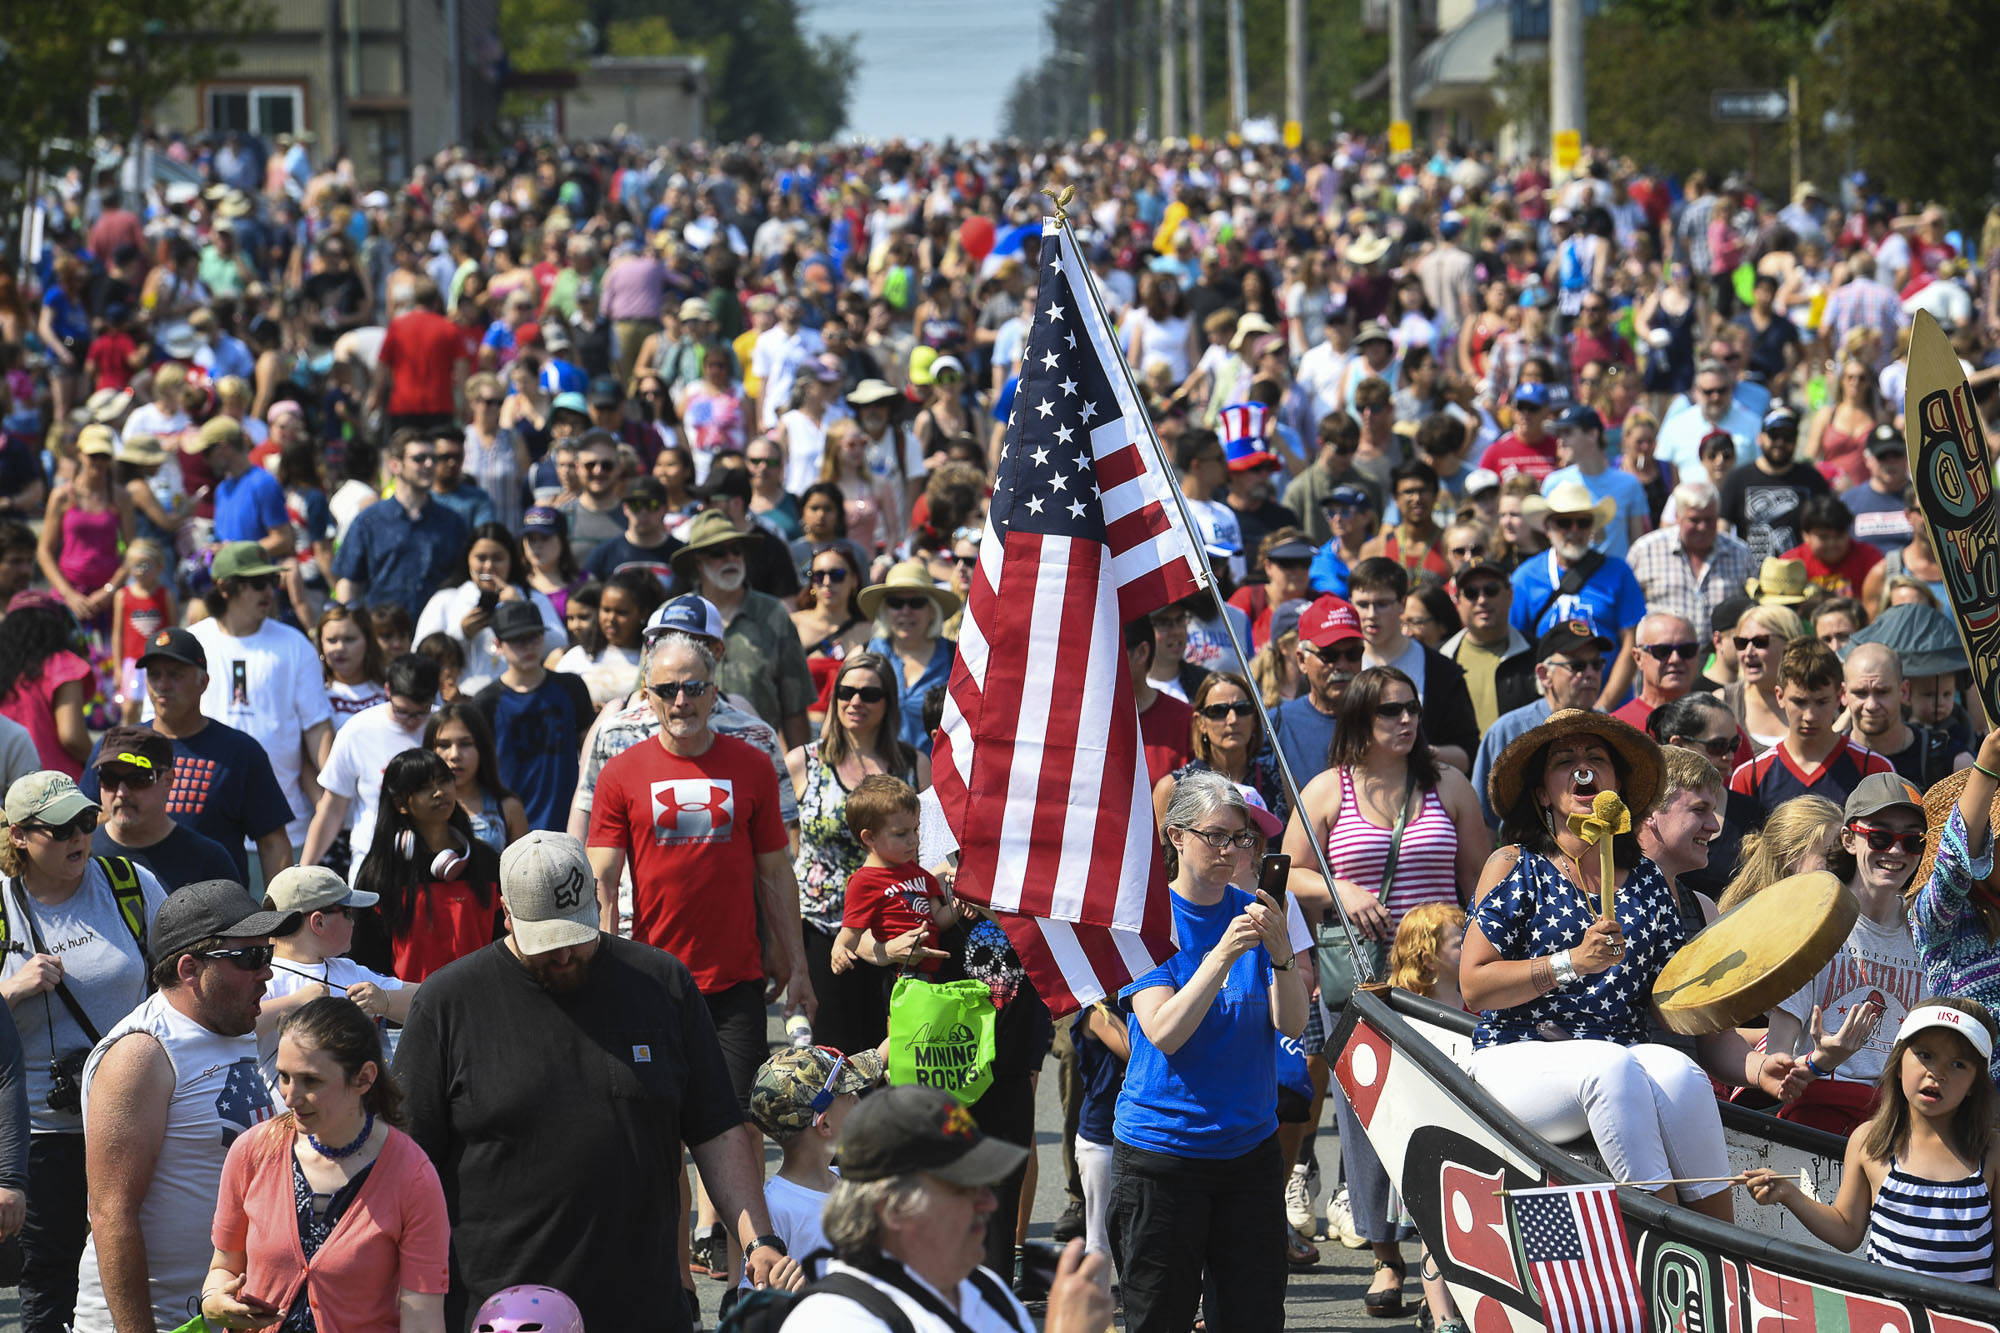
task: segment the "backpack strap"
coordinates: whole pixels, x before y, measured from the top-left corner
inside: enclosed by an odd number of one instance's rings
[[[151,962],[147,947],[143,889],[133,863],[124,856],[99,855],[93,858],[106,874],[126,925],[142,957],[149,969]]]
[[[915,1333],[913,1322],[892,1297],[861,1277],[852,1273],[834,1272],[817,1279],[802,1294],[824,1293],[840,1297],[860,1306],[892,1333]]]

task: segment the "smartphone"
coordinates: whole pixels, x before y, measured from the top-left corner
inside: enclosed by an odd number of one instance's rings
[[[478,608],[482,611],[490,613],[496,608],[500,598],[499,590],[482,588],[478,598]]]
[[[1261,860],[1259,889],[1268,895],[1282,908],[1285,903],[1288,879],[1291,867],[1291,857],[1282,853],[1267,853]]]

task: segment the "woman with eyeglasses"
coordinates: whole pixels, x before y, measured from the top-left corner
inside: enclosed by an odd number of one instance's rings
[[[887,1016],[881,974],[864,964],[834,970],[833,956],[844,913],[846,880],[867,859],[867,852],[845,818],[846,796],[866,777],[887,773],[921,790],[931,785],[930,761],[897,734],[900,705],[894,664],[877,653],[862,651],[840,663],[832,682],[831,702],[819,740],[792,750],[786,759],[799,810],[794,872],[799,885],[807,964],[819,1007],[814,1026],[815,1039],[841,1050],[870,1050],[884,1040]]]
[[[1241,675],[1231,672],[1212,672],[1202,679],[1190,701],[1194,715],[1190,730],[1191,761],[1155,784],[1154,791],[1155,816],[1163,821],[1179,779],[1191,772],[1213,771],[1255,790],[1271,813],[1282,821],[1292,809],[1272,750],[1266,745],[1252,693],[1254,686]]]
[[[24,1054],[30,1127],[26,1224],[22,1228],[21,1319],[23,1329],[56,1333],[74,1320],[78,1267],[88,1229],[84,1145],[79,1096],[83,1061],[100,1036],[146,999],[148,963],[141,941],[167,893],[149,869],[118,857],[113,863],[130,886],[120,898],[104,862],[89,855],[101,812],[65,774],[42,770],[19,778],[7,789],[0,852],[0,896],[9,947],[0,958],[0,993],[12,1014]],[[97,770],[106,794],[149,776],[140,766],[108,758]],[[87,1030],[53,990],[64,985],[95,1030]],[[0,1194],[0,1222],[8,1216],[7,1200]]]
[[[1427,583],[1412,590],[1407,598],[1401,620],[1404,634],[1432,649],[1439,649],[1443,643],[1461,630],[1463,625],[1452,597],[1442,585]]]
[[[460,690],[474,694],[507,667],[491,628],[495,611],[502,603],[524,601],[533,605],[545,624],[547,648],[558,649],[568,641],[562,615],[550,598],[530,585],[531,571],[510,530],[499,522],[488,522],[474,530],[465,555],[465,578],[460,584],[437,591],[425,605],[414,629],[418,641],[440,632],[458,641],[467,657],[460,679]]]
[[[645,371],[634,377],[629,396],[634,408],[640,435],[639,450],[642,456],[655,456],[664,448],[681,446],[680,418],[671,393],[659,372]]]
[[[526,499],[526,480],[532,465],[526,439],[520,431],[501,424],[501,413],[508,397],[498,376],[485,371],[468,378],[464,391],[472,412],[464,427],[465,471],[493,501],[495,520],[511,533],[520,531]]]
[[[851,548],[843,543],[825,546],[814,552],[800,599],[800,609],[791,614],[816,686],[816,699],[808,715],[815,726],[825,717],[830,700],[829,688],[844,659],[864,648],[873,633],[873,625],[861,611],[858,600],[863,584],[861,567]]]
[[[931,364],[928,397],[914,418],[910,428],[926,458],[942,452],[952,440],[978,432],[973,415],[963,396],[965,374],[963,365],[955,355],[940,355]]]
[[[1466,906],[1491,847],[1489,835],[1471,784],[1458,770],[1438,763],[1421,726],[1421,706],[1414,683],[1399,669],[1378,666],[1357,673],[1338,702],[1326,768],[1300,792],[1299,817],[1286,829],[1285,850],[1293,859],[1292,891],[1309,921],[1332,917],[1334,903],[1316,867],[1314,844],[1323,845],[1343,912],[1372,951],[1379,977],[1401,920],[1411,909],[1431,903]],[[1370,1314],[1386,1318],[1400,1313],[1406,1268],[1389,1202],[1389,1181],[1343,1097],[1334,1098],[1354,1226],[1374,1248],[1377,1271],[1364,1301]]]
[[[864,588],[857,603],[863,615],[872,617],[877,632],[867,645],[868,651],[882,656],[897,667],[900,703],[898,733],[903,741],[927,757],[931,751],[931,733],[924,723],[924,700],[930,689],[947,684],[956,653],[956,643],[942,634],[942,625],[961,608],[958,596],[936,585],[920,562],[908,561],[892,566],[883,583]]]
[[[1254,887],[1260,853],[1284,826],[1223,774],[1193,770],[1173,786],[1161,818],[1178,954],[1124,987],[1130,1055],[1114,1113],[1109,1241],[1120,1272],[1126,1327],[1138,1333],[1177,1333],[1192,1326],[1205,1293],[1210,1323],[1260,1331],[1282,1327],[1286,1268],[1285,1168],[1279,1143],[1277,1053],[1278,1035],[1297,1038],[1306,1025],[1308,985],[1284,905]]]
[[[1738,663],[1738,679],[1722,688],[1721,697],[1758,753],[1777,744],[1786,734],[1787,718],[1779,696],[1778,668],[1787,643],[1806,634],[1802,621],[1788,606],[1760,605],[1746,609],[1732,632]]]
[[[384,768],[378,815],[371,842],[353,881],[357,890],[378,896],[377,906],[358,915],[352,958],[379,972],[391,972],[406,982],[420,982],[444,965],[500,939],[503,926],[498,889],[499,854],[477,835],[459,800],[456,778],[446,760],[432,749],[418,748],[397,753]]]

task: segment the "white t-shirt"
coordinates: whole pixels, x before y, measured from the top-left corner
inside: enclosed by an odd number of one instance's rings
[[[793,1333],[882,1333],[883,1323],[857,1303],[830,1293],[818,1293],[805,1297],[791,1312],[780,1329]],[[956,1293],[959,1318],[967,1333],[1023,1333],[1036,1327],[1031,1317],[1011,1292],[1005,1292],[1007,1283],[989,1270],[987,1275],[992,1284],[1001,1288],[1010,1308],[1003,1312],[990,1306],[970,1279],[960,1282]],[[888,1294],[909,1321],[914,1333],[952,1333],[952,1326],[908,1295],[870,1275],[837,1261],[828,1262],[826,1272],[845,1272],[858,1277]],[[942,1293],[906,1267],[908,1276],[944,1304]]]
[[[1837,1029],[1850,1009],[1872,998],[1883,1006],[1883,1013],[1867,1044],[1831,1075],[1841,1081],[1873,1083],[1881,1074],[1903,1019],[1923,993],[1923,974],[1917,949],[1908,924],[1884,926],[1863,915],[1857,919],[1843,947],[1809,984],[1781,1003],[1780,1009],[1800,1022],[1801,1034],[1795,1056],[1811,1051],[1810,1014],[1815,1004],[1822,1009],[1822,1024],[1828,1032]]]
[[[240,638],[227,632],[217,617],[190,625],[189,632],[200,641],[207,656],[209,684],[202,698],[203,714],[247,733],[267,752],[276,778],[294,814],[286,833],[294,846],[303,842],[312,811],[301,789],[304,732],[333,717],[321,666],[312,643],[298,630],[268,618],[254,634]],[[152,709],[149,701],[145,714],[150,722]]]
[[[353,802],[351,844],[353,851],[349,878],[352,883],[371,846],[380,798],[383,772],[389,760],[406,750],[422,747],[422,727],[406,732],[395,723],[390,705],[386,702],[359,714],[337,732],[329,758],[319,780],[325,789]]]
[[[784,1241],[788,1256],[801,1263],[815,1251],[828,1248],[822,1224],[822,1214],[828,1195],[774,1175],[765,1185],[766,1204],[773,1234]],[[738,1285],[747,1287],[749,1283],[747,1273]]]
[[[611,702],[629,694],[637,687],[640,662],[640,652],[607,645],[600,655],[593,659],[580,645],[571,648],[558,660],[556,670],[581,675],[590,691],[593,705],[601,709]]]
[[[384,991],[400,990],[405,983],[395,976],[378,974],[346,957],[334,957],[315,963],[307,963],[279,958],[274,961],[271,978],[266,984],[264,1001],[287,997],[316,982],[300,972],[309,972],[324,980],[330,995],[343,995],[346,988],[364,982],[371,982]],[[257,1033],[259,1069],[275,1103],[283,1103],[278,1090],[275,1066],[278,1033],[275,1027],[270,1031]]]
[[[469,580],[454,587],[443,589],[432,596],[416,623],[413,642],[422,642],[429,634],[441,632],[458,641],[465,649],[466,663],[458,681],[461,694],[475,693],[506,669],[490,624],[468,641],[461,626],[464,618],[477,606],[481,588]],[[527,598],[541,615],[545,632],[544,651],[560,648],[569,641],[563,620],[545,594],[529,589]]]

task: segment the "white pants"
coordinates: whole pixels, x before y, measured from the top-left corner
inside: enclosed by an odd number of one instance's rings
[[[1084,1199],[1086,1253],[1109,1253],[1107,1230],[1108,1205],[1113,1183],[1113,1150],[1110,1145],[1091,1142],[1078,1135],[1073,1142]]]
[[[1731,1171],[1713,1087],[1698,1066],[1679,1050],[1651,1043],[1628,1047],[1601,1040],[1523,1041],[1476,1051],[1470,1058],[1470,1073],[1497,1102],[1541,1136],[1560,1143],[1590,1132],[1610,1174],[1618,1181],[1727,1176]],[[1680,1188],[1681,1198],[1700,1198],[1729,1188],[1726,1182]]]

